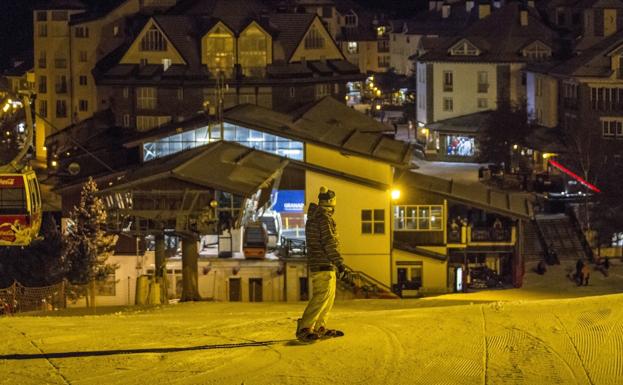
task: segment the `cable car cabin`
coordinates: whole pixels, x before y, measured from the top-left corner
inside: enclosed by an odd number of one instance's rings
[[[0,174],[0,246],[27,246],[37,237],[41,226],[42,218],[42,205],[39,185],[34,171],[30,170],[23,173],[4,173]]]
[[[243,252],[246,259],[264,259],[267,251],[268,237],[266,229],[260,221],[247,224],[244,228],[243,243]]]

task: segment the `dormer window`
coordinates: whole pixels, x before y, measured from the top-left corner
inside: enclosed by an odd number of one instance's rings
[[[542,60],[551,57],[551,49],[543,43],[537,41],[524,48],[522,52],[522,55],[527,58],[534,60]]]
[[[462,40],[450,49],[450,54],[453,56],[478,56],[481,52],[472,44],[466,40]]]
[[[158,28],[153,24],[146,33],[141,41],[140,48],[141,51],[167,51],[167,42],[165,38]]]
[[[356,15],[351,13],[352,14],[349,14],[345,15],[345,25],[348,26],[352,27],[357,25],[357,17]]]
[[[314,27],[312,27],[305,38],[304,43],[306,49],[320,49],[324,48],[325,44],[324,39],[319,31]]]
[[[385,36],[386,32],[386,27],[384,26],[381,26],[377,27],[377,37],[381,37]]]

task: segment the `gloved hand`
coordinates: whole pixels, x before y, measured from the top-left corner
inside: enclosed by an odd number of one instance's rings
[[[336,275],[337,279],[342,280],[348,275],[347,270],[346,272],[346,267],[344,264],[340,264],[336,266],[337,270]]]

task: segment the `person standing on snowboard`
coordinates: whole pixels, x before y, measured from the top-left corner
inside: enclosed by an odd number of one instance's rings
[[[342,336],[344,332],[326,328],[328,315],[333,305],[336,292],[336,274],[341,277],[345,271],[345,267],[339,251],[339,245],[335,222],[333,218],[336,202],[335,193],[323,186],[318,196],[318,204],[310,203],[307,214],[307,222],[305,227],[309,269],[312,282],[312,296],[302,316],[298,321],[296,336],[301,341],[310,342],[320,338]]]

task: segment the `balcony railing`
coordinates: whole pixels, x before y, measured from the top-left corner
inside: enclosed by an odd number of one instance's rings
[[[504,244],[511,245],[515,244],[516,238],[515,227],[507,228],[479,227],[472,227],[460,226],[462,227],[455,228],[449,227],[447,231],[447,244],[459,244],[478,245],[495,243],[493,244]]]

